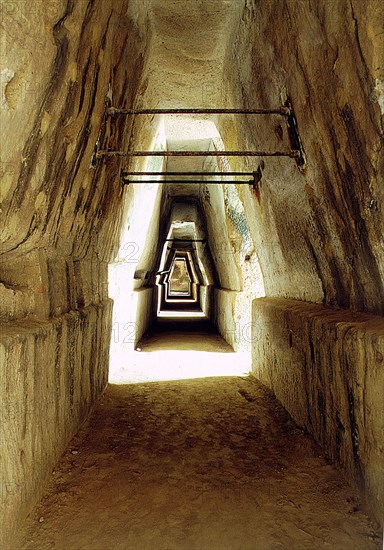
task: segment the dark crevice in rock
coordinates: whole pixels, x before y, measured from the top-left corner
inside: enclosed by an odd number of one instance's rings
[[[314,263],[316,270],[316,272],[321,282],[322,289],[323,293],[323,303],[327,303],[328,301],[327,283],[326,279],[323,275],[320,261],[317,256],[315,249],[308,237],[305,237],[305,241]]]
[[[361,463],[359,455],[359,441],[358,428],[356,419],[355,414],[355,399],[353,390],[350,388],[348,388],[348,396],[349,410],[348,408],[349,415],[351,438],[354,459],[356,468],[356,472],[360,485],[363,486],[364,484],[364,478],[362,470]]]
[[[91,48],[88,55],[88,59],[87,61],[81,77],[81,88],[79,102],[78,110],[77,114],[79,115],[82,110],[83,106],[86,88],[87,79],[92,57],[92,48]],[[79,53],[81,50],[81,48],[79,48]]]

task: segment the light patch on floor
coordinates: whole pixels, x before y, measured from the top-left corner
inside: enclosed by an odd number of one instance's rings
[[[190,318],[192,317],[205,318],[205,315],[203,311],[195,311],[197,312],[189,311],[172,311],[166,310],[168,311],[159,311],[157,315],[158,317],[165,318]]]
[[[135,351],[129,350],[123,361],[119,361],[119,367],[110,372],[109,382],[115,384],[121,384],[158,381],[164,381],[223,376],[242,376],[250,373],[251,363],[250,353],[242,352],[235,353],[231,347],[217,334],[164,332],[143,340]]]
[[[227,354],[188,350],[163,350],[155,352],[143,352],[135,351],[130,353],[127,358],[127,366],[118,369],[110,374],[110,382],[116,384],[123,384],[156,381],[166,381],[221,376],[242,376],[250,372],[250,356],[246,353]]]

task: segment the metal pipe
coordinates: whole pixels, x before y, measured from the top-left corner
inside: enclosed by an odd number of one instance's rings
[[[121,182],[125,185],[134,184],[254,184],[254,179],[245,181],[243,180],[124,180]]]
[[[164,151],[131,151],[129,152],[117,151],[99,150],[96,154],[97,159],[104,156],[111,157],[151,157],[198,157],[208,157],[233,156],[268,157],[272,157],[274,156],[295,158],[301,153],[296,150],[288,152],[278,152],[242,151]]]
[[[165,239],[166,242],[200,242],[204,243],[207,241],[204,239],[180,239],[177,238],[173,239]]]
[[[247,176],[245,175],[253,176],[253,172],[196,172],[172,171],[152,172],[128,171],[122,170],[121,175],[122,178],[129,175],[138,176],[180,176],[204,176],[208,175],[215,176],[227,176],[225,177],[234,176]]]
[[[106,114],[112,116],[117,114],[128,115],[147,115],[156,114],[154,115],[173,114],[247,114],[252,115],[275,114],[284,116],[288,116],[291,110],[287,107],[282,107],[274,109],[204,109],[200,108],[182,109],[122,109],[111,107],[107,109]]]

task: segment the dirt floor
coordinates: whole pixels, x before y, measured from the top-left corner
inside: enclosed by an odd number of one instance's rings
[[[45,497],[27,521],[20,548],[42,550],[50,549],[77,550],[153,550],[315,550],[320,549],[345,550],[371,550],[381,548],[381,536],[362,510],[356,492],[347,485],[336,468],[329,463],[310,437],[297,427],[272,394],[251,377],[227,376],[184,380],[148,382],[122,385],[110,385],[88,421],[83,426],[55,471]],[[143,343],[142,352],[159,349],[169,336],[165,333]],[[214,335],[200,335],[200,346],[213,346]],[[178,335],[179,347],[188,346],[188,336]],[[155,368],[157,356],[152,353]]]

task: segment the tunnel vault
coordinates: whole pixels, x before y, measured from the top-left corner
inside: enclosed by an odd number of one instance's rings
[[[252,373],[271,389],[299,425],[307,430],[359,488],[373,516],[380,522],[384,508],[383,463],[384,251],[383,112],[383,5],[379,0],[320,0],[314,4],[290,0],[196,0],[187,4],[170,0],[59,0],[50,3],[6,2],[1,6],[4,37],[4,65],[1,69],[1,125],[5,139],[1,159],[1,247],[0,254],[2,439],[7,442],[2,460],[1,498],[7,525],[1,543],[8,542],[41,495],[50,472],[107,384],[111,350],[117,348],[123,361],[127,346],[132,349],[158,315],[158,283],[176,257],[188,258],[192,280],[201,309],[235,350],[253,351]],[[256,153],[284,152],[256,159]],[[190,239],[184,245],[166,239]],[[144,151],[136,157],[126,152]],[[162,111],[179,110],[168,116]]]

